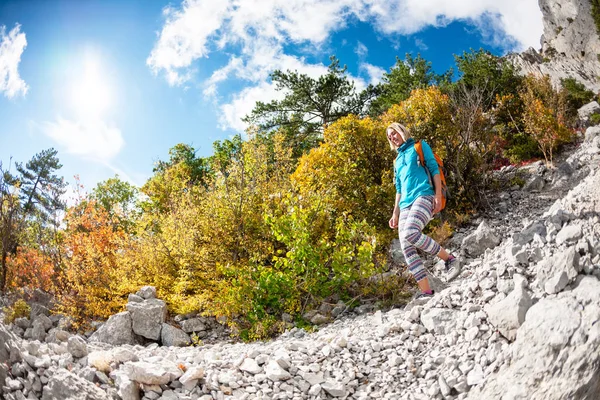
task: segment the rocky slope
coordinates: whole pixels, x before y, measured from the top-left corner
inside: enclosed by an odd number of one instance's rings
[[[544,31],[541,41],[541,48],[540,53],[532,48],[520,54],[510,54],[507,58],[521,68],[522,73],[546,74],[550,76],[554,84],[558,85],[561,78],[574,77],[588,88],[596,93],[600,91],[600,39],[593,20],[590,0],[538,0],[543,15]]]
[[[12,327],[0,326],[0,394],[7,400],[36,399],[315,399],[339,398],[358,399],[600,399],[600,217],[600,126],[587,129],[585,140],[551,170],[538,163],[521,169],[505,168],[503,175],[521,174],[528,180],[524,187],[515,186],[499,195],[493,212],[481,216],[481,223],[475,228],[458,234],[453,241],[462,248],[465,266],[460,277],[425,304],[411,303],[405,309],[345,314],[313,333],[293,328],[273,341],[245,344],[220,341],[196,347],[174,347],[187,344],[189,338],[165,326],[163,305],[148,286],[131,297],[127,312],[114,316],[90,338],[71,335],[61,328],[63,321],[46,317],[43,312],[34,315],[33,322],[19,320]],[[191,317],[180,322],[189,331],[209,332],[208,322]],[[135,343],[141,336],[173,346]],[[24,335],[28,328],[31,338],[25,340],[13,332]]]

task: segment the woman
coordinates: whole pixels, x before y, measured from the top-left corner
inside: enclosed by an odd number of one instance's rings
[[[430,146],[422,140],[422,148],[426,166],[421,166],[414,145],[414,140],[406,127],[398,123],[393,123],[385,130],[391,149],[398,152],[394,165],[396,195],[393,214],[389,221],[389,226],[393,229],[398,228],[400,241],[405,259],[409,269],[417,281],[420,291],[415,298],[425,298],[432,297],[434,293],[430,286],[423,263],[417,252],[417,248],[444,260],[447,272],[447,281],[454,279],[460,272],[460,267],[458,259],[444,249],[435,241],[421,232],[436,213],[440,211],[442,202],[441,183],[438,166]],[[430,179],[430,175],[433,179],[433,186]],[[429,169],[429,175],[425,169]]]

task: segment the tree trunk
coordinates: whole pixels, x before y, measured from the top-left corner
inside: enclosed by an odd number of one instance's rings
[[[7,269],[6,265],[7,263],[7,258],[8,254],[3,248],[2,252],[1,261],[0,282],[0,294],[4,294],[5,292],[6,281]]]

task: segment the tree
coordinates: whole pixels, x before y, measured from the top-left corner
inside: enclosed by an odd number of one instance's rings
[[[3,170],[0,163],[0,193],[1,199],[0,232],[2,236],[2,246],[0,282],[0,291],[6,290],[7,262],[10,255],[15,255],[19,246],[19,242],[22,238],[28,225],[36,225],[42,230],[50,229],[56,231],[59,217],[58,213],[65,209],[65,204],[61,197],[64,193],[66,185],[62,177],[56,176],[55,171],[62,167],[57,157],[57,150],[49,149],[36,154],[24,166],[21,162],[15,164],[18,174],[13,174],[8,170]]]
[[[139,214],[139,210],[137,206],[138,190],[136,187],[120,179],[118,175],[115,176],[97,184],[96,188],[93,189],[90,198],[106,210],[109,214],[112,220],[118,221],[118,225],[127,232],[133,231],[135,220]]]
[[[199,184],[206,186],[210,179],[210,167],[209,159],[195,156],[197,151],[191,145],[180,143],[169,149],[169,161],[158,161],[153,170],[154,173],[164,173],[166,170],[174,165],[181,163],[185,164],[189,169],[190,180],[189,183],[193,185]]]
[[[485,102],[483,105],[486,112],[492,107],[496,95],[501,95],[510,94],[517,95],[523,79],[518,73],[518,69],[505,59],[496,56],[487,51],[480,49],[477,51],[471,49],[469,52],[465,51],[462,55],[456,55],[455,59],[459,73],[459,82],[468,90],[474,89],[482,93]]]
[[[7,272],[7,262],[9,254],[13,254],[16,250],[18,242],[18,237],[23,225],[22,210],[18,195],[18,187],[14,186],[15,179],[8,170],[4,170],[0,162],[0,233],[1,255],[0,288],[0,293],[4,293],[6,288]]]
[[[262,131],[269,131],[281,128],[291,142],[291,147],[295,149],[296,157],[319,144],[322,137],[323,128],[340,118],[350,114],[364,115],[369,102],[376,94],[375,88],[371,85],[361,92],[357,93],[354,83],[349,80],[346,74],[347,66],[341,67],[339,61],[332,55],[327,74],[315,79],[307,75],[292,71],[283,72],[278,70],[271,74],[271,79],[275,84],[276,90],[284,92],[283,100],[274,100],[268,103],[258,102],[250,114],[242,120],[256,126]]]
[[[52,148],[43,151],[37,154],[23,166],[23,163],[16,163],[16,168],[20,175],[17,179],[19,182],[20,191],[19,192],[24,212],[29,215],[37,214],[43,221],[49,221],[51,217],[56,217],[56,212],[65,209],[65,202],[60,198],[65,192],[66,184],[63,178],[53,173],[62,167],[57,156],[57,151]]]
[[[404,60],[397,58],[395,66],[391,68],[390,72],[384,74],[382,81],[377,87],[378,95],[371,103],[369,113],[372,116],[377,116],[388,110],[392,105],[397,104],[409,98],[411,93],[415,89],[424,89],[432,85],[449,84],[452,74],[451,70],[441,75],[436,74],[432,68],[431,63],[422,58],[419,53],[415,59],[407,53]]]
[[[361,119],[355,116],[348,116],[337,121],[325,130],[324,143],[303,157],[291,178],[293,183],[301,196],[306,197],[311,193],[316,193],[322,202],[329,204],[328,208],[337,214],[331,216],[332,220],[343,214],[352,215],[356,221],[365,221],[374,226],[386,226],[389,218],[389,204],[392,204],[394,195],[392,181],[390,176],[395,155],[390,149],[385,134],[385,126],[369,117]]]
[[[211,170],[214,173],[221,173],[222,175],[226,175],[229,167],[232,162],[235,162],[241,160],[243,141],[241,135],[237,134],[230,139],[226,139],[222,141],[215,141],[213,144],[213,155],[209,158],[210,162]]]

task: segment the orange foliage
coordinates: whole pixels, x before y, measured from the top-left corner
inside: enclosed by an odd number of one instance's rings
[[[62,311],[75,318],[76,323],[80,323],[90,318],[106,318],[115,313],[120,311],[126,300],[118,292],[120,281],[117,254],[127,236],[105,209],[99,206],[94,201],[84,201],[78,205],[68,210],[65,220],[67,227],[65,231],[64,246],[66,257],[60,278],[59,304]]]
[[[26,287],[33,288],[39,288],[45,291],[51,291],[53,286],[54,264],[50,258],[38,249],[25,247],[19,247],[15,255],[9,256],[7,264],[7,287],[10,289],[17,289]]]

